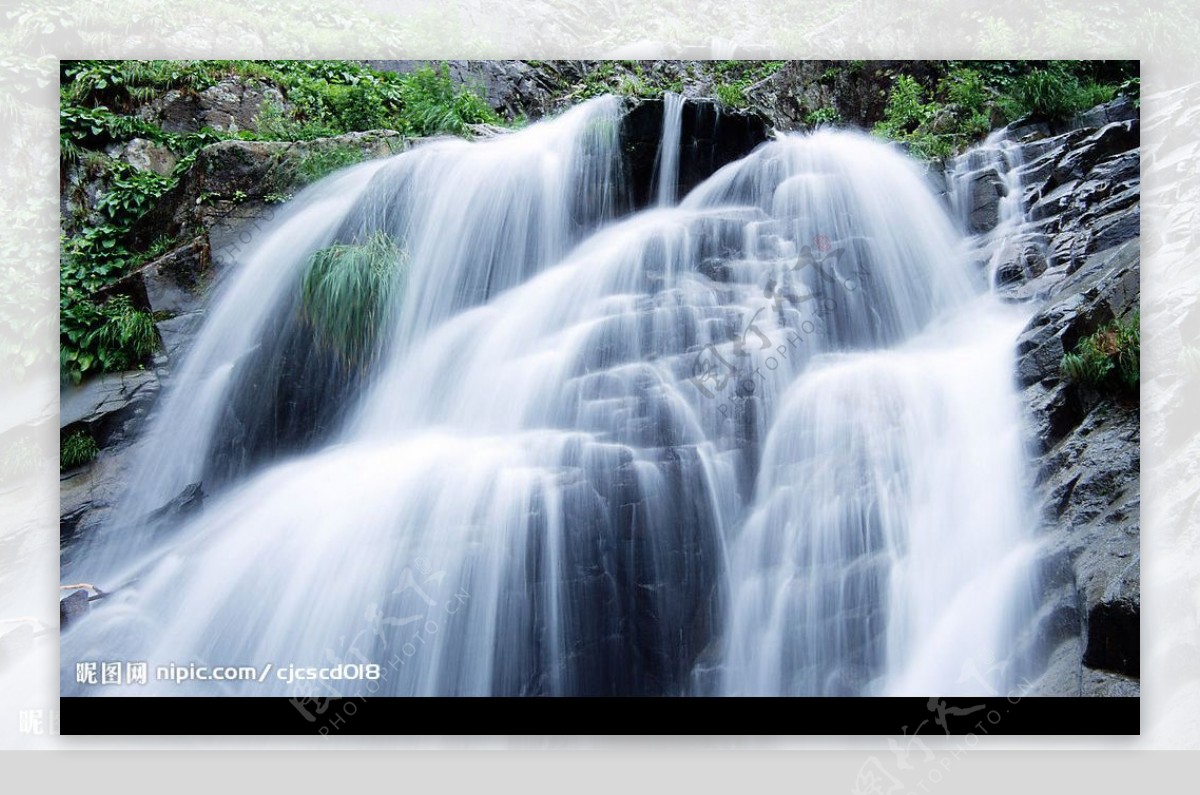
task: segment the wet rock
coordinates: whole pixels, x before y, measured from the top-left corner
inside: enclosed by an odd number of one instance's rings
[[[997,258],[996,281],[998,291],[1002,294],[1010,294],[1013,288],[1018,287],[1042,275],[1047,271],[1049,264],[1046,254],[1046,239],[1040,234],[1018,236],[1007,242]]]
[[[992,230],[998,224],[1000,200],[1006,195],[1007,191],[1000,174],[995,167],[984,169],[972,176],[968,185],[968,229],[974,233],[982,233]]]
[[[1046,539],[1040,570],[1045,596],[1035,635],[1047,653],[1045,669],[1032,691],[1044,695],[1137,695],[1139,688],[1140,578],[1139,574],[1140,426],[1136,400],[1064,381],[1059,370],[1062,354],[1074,350],[1078,341],[1111,320],[1126,317],[1137,308],[1140,295],[1140,243],[1138,123],[1136,118],[1108,119],[1109,109],[1096,109],[1083,122],[1107,122],[1100,130],[1078,130],[1025,145],[1028,215],[1049,243],[1044,270],[1027,278],[1018,255],[1004,254],[997,276],[1011,283],[1010,295],[1042,303],[1017,341],[1017,376],[1026,408],[1032,447],[1036,452],[1036,487]],[[1127,106],[1118,104],[1112,113],[1128,114]]]
[[[1059,185],[1086,177],[1092,167],[1109,156],[1138,148],[1139,142],[1139,128],[1137,120],[1109,124],[1071,148],[1063,158],[1059,160],[1051,176],[1051,180],[1054,185]]]
[[[103,374],[77,385],[65,385],[61,391],[61,427],[66,430],[85,425],[100,445],[109,444],[131,436],[137,429],[129,426],[139,421],[158,392],[159,382],[156,373],[147,370]]]
[[[680,128],[681,140],[688,143],[681,150],[678,163],[678,181],[676,195],[683,196],[720,168],[744,157],[769,138],[768,128],[760,117],[745,113],[731,113],[711,101],[686,102],[681,110]],[[630,188],[635,209],[647,206],[653,201],[656,186],[654,179],[663,127],[663,103],[659,101],[645,101],[636,105],[621,119],[620,136],[626,169],[625,179]]]
[[[1105,671],[1098,671],[1085,668],[1082,672],[1081,681],[1081,691],[1078,695],[1096,697],[1135,697],[1140,696],[1140,683],[1138,679],[1119,675]]]
[[[140,447],[136,444],[122,442],[103,445],[97,458],[89,465],[61,475],[59,489],[60,517],[60,540],[63,563],[70,562],[75,552],[74,541],[100,526],[110,515],[120,495],[131,483],[133,461]]]
[[[1074,121],[1075,125],[1082,128],[1101,127],[1111,123],[1138,120],[1140,111],[1136,106],[1134,98],[1130,96],[1121,96],[1093,108],[1078,115]]]
[[[204,311],[190,311],[181,313],[169,318],[158,321],[157,324],[164,351],[169,361],[176,362],[184,355],[199,332],[203,322]]]
[[[90,609],[88,594],[87,590],[77,590],[60,600],[60,629],[66,629],[87,615]]]
[[[1082,688],[1082,669],[1080,663],[1082,652],[1082,643],[1077,636],[1065,641],[1055,648],[1050,655],[1045,670],[1030,688],[1030,696],[1055,696],[1080,695]]]
[[[209,246],[207,239],[201,238],[176,248],[139,269],[150,309],[157,313],[163,312],[173,314],[189,311],[200,302],[209,278],[211,265]]]
[[[149,521],[156,522],[167,520],[174,520],[197,511],[202,507],[206,496],[200,483],[194,483],[188,485],[164,505],[156,509],[147,517]]]

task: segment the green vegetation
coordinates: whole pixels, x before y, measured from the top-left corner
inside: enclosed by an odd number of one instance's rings
[[[105,297],[119,280],[167,248],[138,247],[133,234],[134,225],[173,187],[194,163],[201,147],[225,139],[299,141],[376,129],[392,129],[406,135],[467,134],[471,124],[500,121],[478,93],[454,86],[445,69],[424,68],[405,75],[377,72],[352,61],[64,61],[60,74],[60,151],[63,168],[84,168],[87,179],[102,186],[94,205],[82,193],[73,199],[80,212],[66,220],[60,267],[61,359],[64,376],[76,381],[89,374],[139,366],[157,344],[150,316],[132,305],[126,296]],[[170,90],[190,98],[230,77],[255,82],[277,91],[283,102],[265,101],[255,130],[221,131],[206,128],[191,134],[167,131],[138,111]],[[293,188],[318,180],[334,170],[360,161],[364,154],[352,146],[321,150],[303,158],[294,169],[296,184],[275,186],[266,199],[271,202],[285,201]],[[169,175],[140,170],[104,153],[136,138],[146,139],[167,150],[177,163]],[[229,197],[235,204],[248,198],[243,194]]]
[[[823,125],[835,125],[842,122],[841,116],[837,109],[831,106],[827,106],[812,111],[807,114],[805,118],[805,123],[812,127]]]
[[[1065,66],[1057,65],[1049,68],[1036,68],[1022,76],[1016,85],[1016,96],[1021,105],[1035,118],[1055,121],[1068,119],[1078,112],[1112,99],[1118,86],[1083,82]]]
[[[147,312],[135,308],[127,295],[118,294],[101,303],[93,296],[80,296],[73,287],[62,293],[60,301],[61,367],[63,375],[78,384],[86,374],[134,369],[141,366],[147,357],[160,346],[153,317]]]
[[[734,108],[741,108],[747,106],[747,101],[745,96],[743,87],[733,84],[717,84],[714,89],[715,96],[720,103],[726,106]]]
[[[1035,121],[1062,122],[1082,111],[1109,100],[1119,93],[1137,93],[1136,61],[948,61],[934,75],[920,80],[911,74],[895,74],[883,118],[873,129],[876,135],[904,143],[916,155],[927,159],[948,158],[986,135],[989,130],[1025,117]]]
[[[1128,318],[1109,323],[1078,342],[1074,351],[1063,355],[1060,365],[1061,374],[1069,380],[1096,388],[1107,388],[1114,391],[1125,390],[1137,390],[1140,378],[1140,313],[1134,312]]]
[[[585,74],[582,81],[574,86],[567,99],[582,100],[606,94],[644,98],[659,98],[666,92],[680,93],[684,89],[682,76],[671,79],[652,80],[641,63],[635,60],[619,60],[617,61],[600,61],[596,67]],[[529,62],[536,65],[542,62]]]
[[[294,175],[298,185],[306,185],[317,181],[339,169],[362,162],[364,155],[360,149],[352,146],[339,146],[328,149],[313,152],[300,159],[296,166]]]
[[[731,108],[745,108],[748,104],[746,93],[751,86],[778,72],[784,65],[786,61],[714,61],[712,66],[716,79],[714,94],[720,103]]]
[[[65,471],[91,462],[98,453],[98,446],[91,434],[84,430],[79,430],[61,440],[60,453],[60,471]]]
[[[389,235],[377,231],[362,244],[338,244],[317,251],[311,259],[301,286],[302,308],[319,344],[336,352],[344,363],[354,366],[369,362],[375,353],[378,335],[392,302],[393,291],[401,287],[406,274],[408,255]]]

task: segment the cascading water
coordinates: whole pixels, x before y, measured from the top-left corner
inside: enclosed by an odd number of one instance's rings
[[[664,111],[663,118],[663,130],[657,163],[656,199],[659,206],[669,206],[676,203],[679,178],[679,165],[682,124],[682,114],[684,99],[681,95],[671,92],[665,92],[663,100]]]
[[[973,242],[976,249],[973,258],[983,263],[988,283],[994,288],[1001,279],[1000,267],[1004,263],[1022,263],[1030,254],[1045,259],[1048,253],[1047,241],[1044,235],[1031,228],[1026,217],[1022,180],[1022,147],[1008,137],[1008,128],[1002,128],[992,132],[983,142],[953,159],[948,172],[949,196],[955,216],[962,229],[976,236]]]
[[[182,665],[313,665],[399,659],[377,691],[394,695],[952,693],[970,663],[988,669],[986,687],[999,687],[1013,635],[1028,619],[1027,539],[1011,346],[1021,319],[972,286],[958,232],[908,159],[862,134],[829,131],[779,138],[720,170],[676,205],[660,181],[658,207],[623,215],[619,102],[602,97],[548,123],[483,142],[440,141],[333,177],[302,196],[227,284],[153,424],[137,479],[119,513],[73,560],[79,575],[126,585],[63,638],[64,693],[89,692],[73,682],[74,660],[116,658]],[[303,296],[319,250],[372,240],[382,232],[392,241],[386,305],[371,317],[378,331],[367,354],[349,358],[326,351]],[[311,694],[311,683],[151,683],[137,693]],[[211,495],[197,514],[168,527],[154,510],[195,482]],[[658,174],[678,173],[678,126],[667,119]],[[340,694],[363,692],[363,682],[341,682]]]

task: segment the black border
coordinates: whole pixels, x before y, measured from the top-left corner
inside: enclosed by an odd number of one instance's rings
[[[1140,697],[1063,697],[893,698],[857,697],[835,698],[621,698],[382,697],[293,699],[281,697],[108,697],[76,696],[61,698],[61,734],[66,735],[290,735],[294,736],[431,735],[588,735],[611,726],[635,726],[637,735],[885,735],[930,737],[952,735],[1135,735],[1140,733]]]

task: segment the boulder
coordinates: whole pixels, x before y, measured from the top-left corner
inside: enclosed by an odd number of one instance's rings
[[[1087,128],[1102,127],[1111,123],[1137,120],[1141,112],[1135,103],[1135,99],[1131,96],[1121,96],[1097,106],[1076,116],[1073,123],[1076,127]]]
[[[143,119],[158,125],[167,132],[190,133],[206,128],[229,132],[257,129],[259,118],[268,103],[280,108],[285,107],[285,101],[279,90],[260,81],[233,76],[226,78],[199,92],[172,90],[141,108],[137,114]]]
[[[134,138],[121,146],[113,147],[109,154],[114,157],[127,163],[140,171],[149,171],[162,175],[168,175],[173,171],[178,161],[177,156],[167,147],[144,138]]]
[[[77,590],[60,600],[60,629],[66,629],[87,615],[90,609],[89,596],[87,590]]]
[[[156,313],[168,313],[172,315],[196,308],[208,283],[211,267],[209,244],[205,238],[199,238],[172,250],[139,269],[150,309]]]
[[[126,372],[101,374],[78,385],[63,385],[61,392],[60,427],[65,430],[85,425],[101,446],[132,436],[159,389],[159,379],[152,369]]]
[[[999,209],[1000,201],[1007,193],[1007,189],[999,172],[995,167],[988,167],[972,175],[968,184],[967,209],[968,229],[974,233],[981,233],[993,230],[999,221]]]

